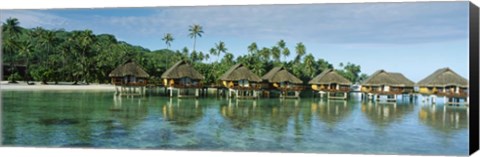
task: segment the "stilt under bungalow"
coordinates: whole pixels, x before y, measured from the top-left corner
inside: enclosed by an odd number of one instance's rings
[[[144,71],[142,67],[131,60],[128,60],[128,61],[114,69],[109,75],[111,79],[111,83],[114,85],[116,90],[115,95],[124,96],[141,96],[145,95],[145,90],[147,83],[149,75],[149,74]]]
[[[333,99],[346,100],[350,91],[350,88],[352,84],[352,82],[337,73],[335,70],[331,69],[327,69],[315,77],[311,80],[309,82],[313,90],[319,93],[321,98],[325,97],[328,99]]]

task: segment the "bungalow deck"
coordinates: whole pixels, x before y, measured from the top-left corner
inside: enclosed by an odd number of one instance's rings
[[[256,99],[259,97],[255,96],[238,96],[235,98],[240,99]]]

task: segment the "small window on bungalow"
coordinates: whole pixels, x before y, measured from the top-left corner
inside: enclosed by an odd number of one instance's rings
[[[184,77],[180,79],[180,83],[184,85],[188,85],[191,84],[192,80],[191,79],[187,77]]]
[[[249,87],[249,81],[247,80],[239,80],[239,85],[243,87]]]

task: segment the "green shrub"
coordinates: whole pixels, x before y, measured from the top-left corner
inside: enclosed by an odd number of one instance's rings
[[[18,83],[16,81],[21,79],[21,77],[17,72],[12,74],[8,77],[9,84],[10,83]]]

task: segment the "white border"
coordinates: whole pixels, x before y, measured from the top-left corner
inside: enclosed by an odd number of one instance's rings
[[[206,0],[202,1],[196,0],[184,0],[166,1],[144,0],[134,0],[136,1],[128,0],[0,0],[0,9],[40,9],[63,8],[99,8],[106,7],[143,7],[166,6],[196,6],[219,5],[244,5],[267,4],[298,4],[321,3],[353,3],[376,2],[416,2],[429,1],[427,0],[381,0],[383,1],[375,0],[261,0],[263,1],[255,0]],[[436,1],[466,1],[464,0],[433,0]]]
[[[143,7],[166,6],[196,6],[219,5],[244,5],[267,4],[298,4],[321,3],[353,3],[376,2],[420,2],[429,0],[386,0],[382,1],[374,0],[265,0],[261,1],[257,0],[209,0],[205,1],[191,0],[160,1],[150,0],[63,0],[0,0],[0,16],[2,16],[1,10],[6,9],[40,9],[63,8],[94,8],[117,7]],[[283,157],[288,157],[335,156],[384,156],[386,155],[340,154],[315,154],[293,153],[267,153],[245,152],[219,152],[197,151],[177,151],[155,150],[135,150],[113,149],[88,149],[66,148],[40,148],[4,147],[0,147],[0,153],[3,156],[45,156],[49,157],[62,156],[76,157],[95,156],[102,156],[129,157],[136,156],[140,157],[159,156],[203,156],[207,157],[226,156],[236,157],[245,156]],[[480,7],[480,0],[472,0],[473,3]],[[433,0],[436,1],[450,1],[448,0]],[[480,156],[478,152],[474,156]],[[388,155],[391,156],[400,156],[398,155]]]

